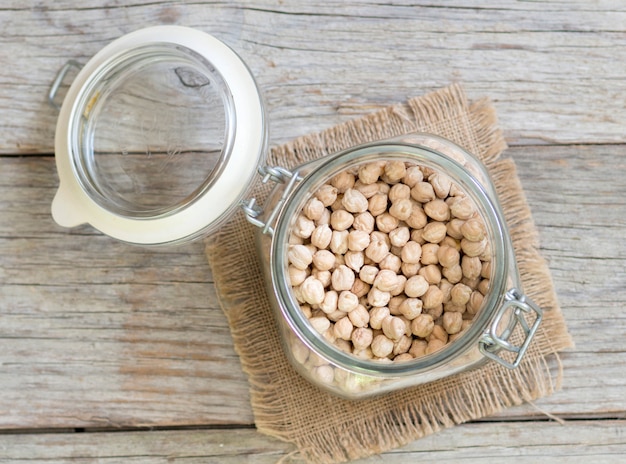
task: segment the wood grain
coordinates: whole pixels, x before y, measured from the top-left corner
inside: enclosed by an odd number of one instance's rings
[[[455,81],[463,82],[471,98],[487,95],[494,101],[510,143],[621,143],[625,141],[626,109],[626,83],[623,78],[626,63],[625,6],[619,1],[598,2],[591,6],[583,0],[568,2],[519,2],[507,0],[492,8],[469,0],[430,5],[401,2],[278,2],[274,1],[200,2],[143,1],[129,2],[41,2],[33,7],[18,0],[6,0],[0,7],[0,43],[4,51],[0,58],[0,154],[52,153],[56,112],[46,104],[47,91],[58,69],[70,58],[84,63],[111,40],[144,26],[173,23],[195,27],[214,34],[236,49],[253,70],[266,101],[273,143],[281,143]]]
[[[459,426],[362,462],[482,462],[495,458],[512,458],[517,462],[619,462],[626,453],[623,430],[626,418],[626,318],[622,315],[626,293],[626,186],[624,182],[626,135],[626,3],[615,0],[522,2],[506,0],[493,4],[471,0],[428,2],[238,0],[234,1],[70,0],[28,2],[5,0],[0,4],[0,398],[0,463],[32,461],[51,463],[92,462],[290,462],[292,446],[256,433],[244,376],[219,305],[201,241],[177,248],[155,250],[132,247],[107,238],[86,225],[67,231],[53,223],[49,207],[58,184],[53,158],[56,112],[45,100],[57,70],[70,58],[83,63],[115,38],[142,27],[160,24],[186,25],[212,33],[235,49],[252,69],[265,99],[270,127],[270,144],[279,144],[454,82],[462,82],[471,100],[488,96],[494,104],[529,201],[562,308],[577,347],[562,354],[563,389],[533,404],[511,408],[481,422]],[[549,414],[566,420],[564,426],[546,420]]]
[[[69,232],[55,225],[50,216],[50,203],[56,188],[54,164],[50,158],[2,159],[3,176],[0,182],[0,300],[3,314],[0,332],[0,383],[3,393],[0,402],[0,428],[37,427],[47,423],[54,427],[71,424],[119,426],[123,425],[186,424],[205,423],[208,419],[220,423],[251,422],[246,381],[241,372],[224,317],[219,307],[201,242],[168,250],[150,251],[116,242],[85,227]]]
[[[273,464],[277,462],[294,463],[302,462],[289,444],[263,436],[253,429],[233,430],[201,430],[101,433],[17,435],[0,435],[0,463],[31,461],[46,463],[79,462],[153,464],[167,463],[204,464],[218,463],[223,464],[247,462],[259,464]],[[626,421],[577,421],[561,425],[551,422],[523,422],[466,424],[423,438],[398,449],[354,462],[358,464],[374,464],[378,463],[401,464],[412,462],[439,464],[462,462],[470,464],[479,464],[496,459],[513,459],[515,463],[530,464],[538,462],[554,464],[565,462],[574,464],[593,463],[604,464],[620,462],[626,452],[626,440],[623,433]]]

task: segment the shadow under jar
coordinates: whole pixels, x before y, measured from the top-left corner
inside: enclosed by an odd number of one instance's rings
[[[496,193],[484,166],[473,156],[447,140],[428,134],[412,134],[363,145],[302,165],[292,172],[281,168],[265,168],[265,179],[277,182],[265,206],[265,213],[250,200],[246,208],[249,220],[261,228],[257,244],[264,261],[268,293],[280,329],[284,350],[295,369],[311,382],[328,391],[352,400],[436,380],[493,360],[513,369],[519,364],[541,320],[543,312],[523,294],[511,242]],[[418,211],[417,218],[408,218],[398,205],[408,196],[408,202]]]

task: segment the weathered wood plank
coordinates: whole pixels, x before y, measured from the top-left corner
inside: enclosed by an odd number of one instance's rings
[[[249,404],[246,380],[232,346],[225,318],[221,314],[201,243],[165,250],[151,250],[124,245],[101,235],[86,226],[69,232],[54,225],[48,209],[57,185],[51,157],[2,158],[0,189],[0,384],[0,428],[165,426],[170,425],[251,424],[253,419]],[[564,313],[577,346],[575,350],[563,354],[563,390],[536,403],[541,409],[563,417],[623,417],[626,410],[624,362],[626,323],[621,310],[626,297],[626,249],[622,239],[626,231],[624,200],[622,146],[557,147],[512,148],[508,152],[516,161],[540,234],[543,253],[547,257]],[[499,418],[532,418],[542,415],[536,408],[525,406],[505,411]]]
[[[0,181],[0,302],[2,313],[0,332],[0,428],[38,427],[47,424],[72,424],[113,426],[173,423],[180,425],[211,422],[224,423],[250,423],[252,419],[248,403],[247,385],[234,352],[228,329],[215,294],[210,271],[200,242],[173,249],[151,251],[118,243],[85,227],[69,232],[54,225],[49,210],[55,187],[54,164],[50,158],[3,159],[3,175]]]
[[[626,140],[623,129],[626,122],[626,83],[623,78],[626,55],[626,10],[618,0],[594,3],[591,8],[588,2],[529,2],[501,1],[496,8],[468,0],[432,5],[398,2],[278,2],[271,0],[220,2],[125,1],[117,2],[45,2],[34,5],[15,0],[7,0],[0,7],[0,44],[4,52],[0,59],[0,154],[52,153],[56,112],[45,103],[48,88],[60,66],[71,58],[84,62],[113,39],[146,25],[177,23],[211,32],[239,51],[256,76],[267,103],[273,143],[280,143],[456,81],[463,81],[471,98],[492,97],[511,143],[558,142],[622,143]]]
[[[291,445],[262,435],[252,429],[226,430],[151,431],[147,432],[13,435],[0,435],[0,462],[27,462],[34,461],[48,464],[57,463],[90,462],[104,463],[121,462],[137,464],[180,463],[228,463],[251,462],[256,463],[301,462]],[[353,462],[361,464],[387,463],[396,464],[414,462],[438,464],[459,462],[479,464],[494,459],[514,459],[516,463],[534,463],[539,460],[543,463],[615,463],[626,455],[625,421],[573,421],[562,425],[548,422],[481,423],[467,424],[443,431],[413,442],[402,448]]]
[[[626,170],[623,146],[571,146],[545,148],[531,147],[509,150],[517,165],[520,177],[540,235],[542,253],[548,261],[557,293],[576,345],[575,351],[563,354],[564,375],[562,391],[539,404],[542,408],[565,416],[586,417],[593,414],[624,418],[625,404],[619,397],[623,395],[626,379],[623,362],[625,349],[626,329],[623,307],[626,296],[626,249],[622,239],[626,234],[626,185],[621,178]],[[529,405],[504,412],[503,416],[532,413],[534,408]]]

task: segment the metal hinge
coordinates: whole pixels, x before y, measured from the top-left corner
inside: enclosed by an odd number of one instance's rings
[[[541,322],[543,315],[543,310],[517,289],[513,288],[505,296],[505,301],[494,319],[489,330],[484,334],[479,343],[479,350],[487,357],[510,369],[518,367],[532,340]],[[512,335],[519,328],[523,332],[524,338],[520,345],[515,345],[509,341]],[[515,354],[515,359],[511,362],[498,355],[501,350]],[[505,315],[510,317],[503,331],[499,327]],[[534,319],[530,326],[525,315],[534,315]]]
[[[258,219],[263,215],[264,211],[262,207],[257,204],[256,197],[241,201],[241,206],[244,211],[247,220],[254,225],[261,228],[264,234],[273,235],[274,231],[273,224],[284,203],[291,193],[296,184],[302,179],[299,175],[298,171],[293,171],[277,166],[272,167],[268,166],[261,166],[258,171],[262,177],[262,182],[265,183],[272,181],[276,183],[287,183],[280,198],[267,217],[265,221]]]

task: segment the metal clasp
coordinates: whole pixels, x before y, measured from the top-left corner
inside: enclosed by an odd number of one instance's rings
[[[56,96],[67,74],[72,68],[81,69],[82,65],[74,60],[68,60],[61,68],[58,72],[55,78],[50,87],[48,94],[48,103],[54,108],[58,111],[62,106],[58,104],[55,101]]]
[[[286,200],[297,183],[302,179],[299,175],[298,170],[293,172],[278,166],[273,167],[263,166],[258,169],[260,175],[263,176],[262,181],[264,183],[271,181],[277,183],[287,183],[280,198],[271,211],[265,222],[259,218],[264,212],[263,208],[256,203],[256,197],[241,201],[241,206],[244,211],[247,220],[254,225],[261,228],[264,234],[273,235],[274,231],[272,226],[277,216]]]
[[[518,367],[532,340],[541,322],[543,315],[543,310],[517,289],[513,288],[505,296],[505,301],[493,321],[490,328],[483,336],[479,342],[479,349],[485,356],[492,359],[511,370]],[[524,339],[520,345],[516,345],[510,342],[511,335],[519,328],[524,333]],[[499,350],[504,350],[515,354],[515,359],[511,362],[498,355]],[[505,328],[499,332],[499,326],[506,314],[509,318]],[[534,320],[530,326],[525,316],[534,314]]]

